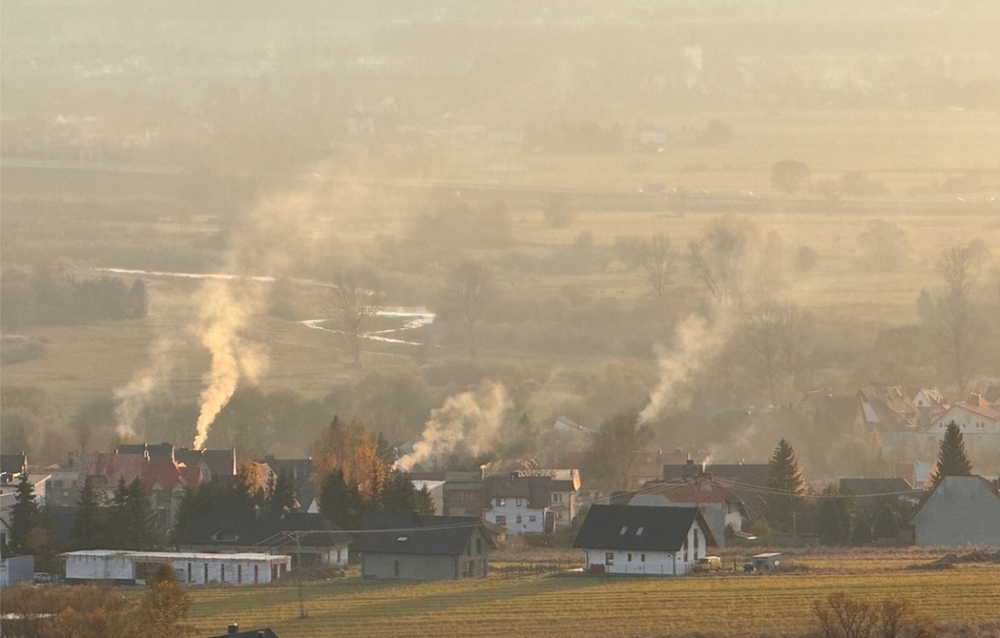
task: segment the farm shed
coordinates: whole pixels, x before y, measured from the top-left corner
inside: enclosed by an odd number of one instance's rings
[[[686,507],[616,505],[593,505],[582,525],[573,546],[586,551],[586,564],[591,572],[623,574],[658,575],[680,575],[690,573],[699,558],[706,555],[708,546],[716,546],[716,542],[702,514],[697,508]]]
[[[383,513],[369,516],[355,542],[355,549],[362,554],[362,576],[369,578],[421,580],[453,580],[485,577],[488,570],[488,551],[495,548],[495,544],[483,521],[476,517],[452,517],[421,515],[414,513]]]
[[[248,585],[268,583],[278,579],[289,570],[291,561],[290,556],[256,553],[216,554],[173,552],[153,552],[102,550],[82,550],[62,554],[65,560],[66,583],[80,583],[90,581],[110,582],[116,584],[144,584],[147,578],[151,577],[162,564],[170,565],[174,570],[180,582],[188,585],[217,584]]]
[[[771,552],[758,554],[753,556],[751,561],[754,571],[761,572],[765,572],[777,570],[780,566],[781,562],[782,554],[777,552]]]

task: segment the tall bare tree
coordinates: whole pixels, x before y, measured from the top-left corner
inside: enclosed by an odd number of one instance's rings
[[[635,452],[642,450],[652,439],[652,432],[647,425],[639,423],[636,413],[621,413],[604,422],[595,434],[589,451],[596,463],[599,478],[609,490],[628,490],[634,488],[633,468]]]
[[[756,274],[758,264],[754,263],[755,252],[759,250],[760,234],[756,225],[747,218],[728,215],[713,219],[700,238],[689,242],[687,260],[690,271],[717,301],[742,304],[748,280]]]
[[[359,266],[342,269],[337,273],[332,290],[332,300],[337,313],[334,322],[338,330],[343,333],[353,355],[353,364],[360,367],[361,342],[378,308],[378,277],[370,267]]]
[[[450,272],[443,293],[444,310],[453,319],[461,324],[471,357],[474,361],[477,356],[477,328],[492,299],[493,287],[492,273],[488,266],[478,261],[464,259]]]
[[[771,405],[778,405],[778,386],[782,379],[788,375],[795,377],[804,367],[811,323],[810,317],[793,304],[767,300],[745,316],[740,335],[741,344],[747,356],[745,360],[754,370],[756,376],[764,381]]]
[[[639,254],[639,263],[646,273],[647,280],[653,293],[658,297],[662,297],[665,293],[672,277],[676,259],[676,255],[671,246],[669,238],[662,235],[656,235],[639,242],[638,246]]]

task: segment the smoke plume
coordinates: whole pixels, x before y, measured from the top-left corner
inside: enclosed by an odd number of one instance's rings
[[[173,366],[171,351],[176,344],[171,338],[159,337],[152,342],[149,349],[151,363],[135,373],[127,384],[114,390],[116,426],[116,433],[121,440],[132,441],[138,436],[134,424],[149,399],[168,378]]]
[[[402,471],[409,471],[417,464],[432,465],[463,449],[474,456],[493,448],[497,441],[504,415],[510,403],[505,387],[499,383],[486,381],[474,390],[449,397],[440,408],[433,410],[419,441],[414,447],[414,452],[399,459],[395,467]]]
[[[692,314],[678,324],[675,330],[675,340],[672,350],[667,350],[657,343],[656,348],[660,379],[650,398],[650,402],[639,415],[639,422],[643,423],[657,418],[674,404],[679,390],[695,374],[712,361],[728,340],[733,328],[729,313],[726,306],[717,306],[712,321],[697,314]]]

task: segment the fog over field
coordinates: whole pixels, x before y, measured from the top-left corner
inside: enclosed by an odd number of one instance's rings
[[[424,2],[8,0],[2,1],[0,309],[4,452],[24,451],[33,465],[62,462],[70,452],[112,451],[117,443],[169,442],[179,447],[235,448],[240,459],[309,457],[334,414],[397,447],[399,470],[510,469],[588,463],[603,489],[629,489],[632,452],[674,452],[713,462],[765,463],[782,437],[794,444],[806,478],[892,477],[898,463],[933,464],[939,424],[910,405],[897,423],[868,424],[857,410],[823,411],[867,392],[913,400],[921,388],[939,391],[943,408],[972,400],[995,415],[966,441],[976,474],[1000,473],[1000,4],[988,1],[818,1]],[[615,423],[624,430],[624,452],[599,454]],[[895,444],[901,431],[924,432],[913,444]],[[556,428],[560,416],[580,427]]]

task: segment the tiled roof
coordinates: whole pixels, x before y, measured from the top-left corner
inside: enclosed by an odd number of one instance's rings
[[[202,510],[193,515],[187,525],[177,533],[176,543],[185,546],[214,547],[254,547],[268,549],[295,544],[292,532],[310,532],[299,536],[298,543],[303,546],[329,547],[349,542],[349,535],[320,514],[297,512],[278,513],[265,509],[256,510],[236,503],[227,503],[218,507]]]
[[[107,485],[113,487],[122,479],[126,483],[130,483],[135,479],[141,479],[148,460],[144,455],[132,454],[87,453],[81,459],[77,484],[82,486],[89,477],[101,476],[105,478]]]
[[[433,555],[459,555],[465,552],[475,529],[481,529],[488,543],[492,544],[492,536],[484,530],[481,518],[465,516],[431,516],[409,513],[380,513],[369,516],[365,521],[362,532],[355,538],[355,550],[364,553],[383,553]]]
[[[593,505],[587,515],[573,544],[575,548],[592,549],[667,551],[672,552],[680,550],[693,523],[697,520],[706,537],[707,545],[717,545],[699,509],[691,507],[671,507],[616,505]]]
[[[545,476],[539,477],[493,476],[487,478],[487,494],[490,499],[499,497],[508,498],[522,498],[527,500],[527,507],[534,509],[542,509],[548,506],[550,502],[550,495],[551,479]]]

